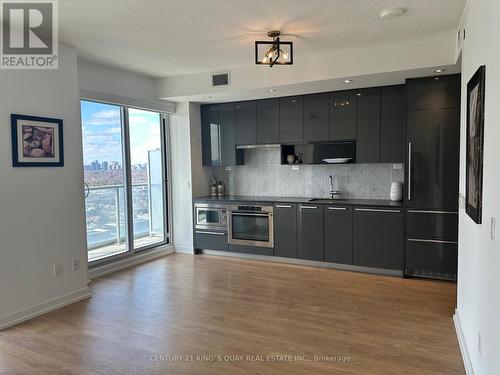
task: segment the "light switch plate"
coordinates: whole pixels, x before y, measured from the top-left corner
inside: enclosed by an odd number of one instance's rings
[[[461,209],[465,209],[465,196],[462,194],[460,194],[459,197],[459,208]]]
[[[54,264],[54,276],[57,277],[62,275],[63,273],[63,264]]]
[[[77,271],[80,270],[80,260],[78,259],[74,259],[72,263],[73,269],[73,271]]]
[[[496,221],[495,217],[492,217],[491,220],[490,232],[490,236],[492,241],[495,241],[496,233]]]

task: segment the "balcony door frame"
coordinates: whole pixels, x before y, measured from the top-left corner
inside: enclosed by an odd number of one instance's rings
[[[172,244],[172,201],[170,172],[171,168],[170,141],[170,118],[167,112],[147,108],[121,104],[111,101],[88,99],[83,97],[79,100],[100,103],[112,105],[120,107],[120,112],[123,148],[122,146],[124,166],[124,183],[125,205],[125,213],[127,233],[126,234],[126,251],[118,254],[88,262],[89,267],[94,267],[109,263],[160,247],[167,246]],[[134,109],[158,113],[160,120],[160,136],[162,155],[163,199],[163,214],[164,226],[163,241],[137,248],[134,247],[134,237],[133,208],[130,141],[129,109]]]

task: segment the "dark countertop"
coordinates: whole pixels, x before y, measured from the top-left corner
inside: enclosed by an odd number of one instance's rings
[[[314,198],[300,197],[285,197],[263,196],[230,196],[218,197],[204,196],[202,197],[195,197],[193,202],[204,203],[250,203],[277,203],[328,204],[360,206],[396,207],[401,209],[403,206],[403,201],[395,202],[390,200],[374,199],[343,199],[331,200],[331,202],[310,202]]]

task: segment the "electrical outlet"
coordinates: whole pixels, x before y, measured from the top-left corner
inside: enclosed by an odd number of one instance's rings
[[[482,353],[482,349],[483,351],[482,344],[482,336],[480,332],[478,332],[478,353],[481,357]]]
[[[73,271],[77,271],[80,270],[80,260],[78,259],[74,259],[72,263],[72,265]]]
[[[393,170],[402,170],[403,168],[403,164],[399,163],[397,164],[393,164],[392,167]]]
[[[496,221],[495,217],[492,217],[491,220],[490,232],[490,236],[493,242],[494,240],[495,242],[496,232]]]
[[[63,273],[63,264],[54,264],[54,277],[57,277],[62,275]]]
[[[298,165],[292,165],[292,170],[298,171],[299,169],[300,171],[300,166]]]

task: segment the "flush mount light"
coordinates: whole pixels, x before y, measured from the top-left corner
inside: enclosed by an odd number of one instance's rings
[[[434,72],[435,73],[442,73],[446,71],[446,69],[444,68],[437,68],[439,69],[435,69]]]
[[[284,42],[280,40],[280,31],[273,30],[273,31],[268,32],[268,36],[274,40],[270,41],[255,41],[255,64],[266,65],[271,67],[275,65],[293,65],[293,42]]]
[[[380,13],[380,18],[383,19],[387,19],[395,17],[402,16],[405,12],[406,14],[407,9],[402,7],[390,7],[392,8],[387,8],[382,10]]]
[[[346,79],[342,81],[344,82],[342,83],[347,83],[345,84],[350,83],[351,83],[354,81],[350,79]]]
[[[268,89],[268,92],[274,92],[277,90],[275,89]]]

